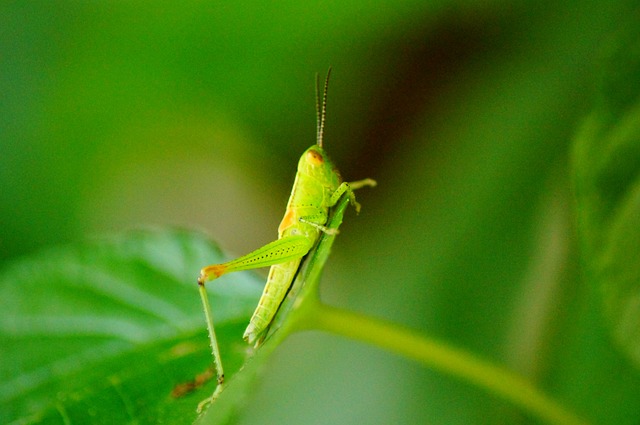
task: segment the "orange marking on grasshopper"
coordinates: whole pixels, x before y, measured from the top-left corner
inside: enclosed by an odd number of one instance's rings
[[[288,228],[296,224],[296,216],[295,212],[292,208],[288,208],[283,219],[280,224],[278,229],[279,233],[283,232]]]

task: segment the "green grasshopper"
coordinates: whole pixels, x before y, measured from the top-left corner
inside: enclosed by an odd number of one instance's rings
[[[307,149],[300,158],[294,183],[284,217],[278,229],[278,239],[246,255],[225,263],[203,267],[197,280],[205,313],[218,381],[218,385],[213,400],[221,390],[224,379],[224,374],[206,290],[205,282],[216,279],[227,273],[271,266],[263,293],[243,337],[250,344],[255,344],[256,348],[262,343],[272,322],[294,279],[304,256],[312,249],[320,237],[321,233],[336,234],[338,230],[325,227],[329,216],[329,211],[345,193],[349,196],[351,203],[359,213],[360,204],[356,202],[353,190],[366,186],[375,186],[376,182],[370,178],[350,183],[343,182],[339,173],[323,149],[323,139],[328,85],[331,69],[329,69],[325,81],[321,108],[319,100],[319,82],[316,74],[317,143]]]

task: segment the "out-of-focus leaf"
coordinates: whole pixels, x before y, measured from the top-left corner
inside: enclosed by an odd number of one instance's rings
[[[174,388],[207,371],[211,357],[195,279],[202,265],[223,260],[220,251],[200,235],[181,231],[165,232],[145,231],[67,248],[53,250],[13,263],[0,274],[0,298],[3,304],[0,314],[0,423],[192,423],[196,416],[196,404],[214,390],[215,378],[198,390],[176,397],[171,395]],[[214,314],[228,375],[233,375],[245,360],[248,352],[247,347],[240,337],[260,293],[262,280],[245,272],[225,279],[224,284],[209,285]]]
[[[640,367],[640,81],[640,17],[637,15],[610,40],[605,52],[596,107],[586,120],[576,140],[574,155],[575,182],[581,233],[586,261],[590,275],[602,291],[606,313],[611,322],[611,333],[636,366]]]

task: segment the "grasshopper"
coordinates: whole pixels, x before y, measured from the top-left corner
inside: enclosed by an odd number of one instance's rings
[[[263,293],[243,337],[250,344],[254,344],[256,348],[262,343],[272,322],[294,279],[304,256],[312,249],[320,237],[321,233],[336,234],[338,230],[325,227],[329,216],[329,211],[343,195],[347,194],[357,213],[360,209],[353,191],[365,186],[375,186],[376,182],[371,178],[349,183],[343,181],[338,171],[323,149],[323,141],[328,85],[331,69],[329,69],[325,80],[322,101],[320,106],[318,77],[316,74],[316,101],[317,123],[316,143],[307,149],[299,160],[295,179],[284,217],[278,228],[278,239],[246,255],[222,264],[210,265],[203,268],[197,281],[206,318],[210,341],[217,375],[218,386],[211,400],[215,398],[222,388],[224,375],[207,294],[204,283],[216,279],[227,273],[271,266]]]

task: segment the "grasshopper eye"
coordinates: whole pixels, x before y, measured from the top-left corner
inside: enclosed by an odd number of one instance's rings
[[[315,151],[311,150],[307,152],[307,160],[310,164],[315,165],[319,165],[323,163],[324,159],[321,154]]]

